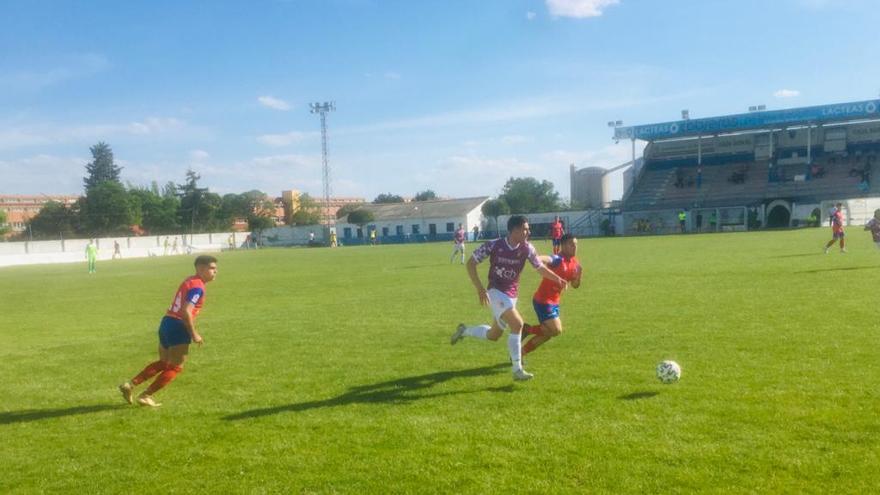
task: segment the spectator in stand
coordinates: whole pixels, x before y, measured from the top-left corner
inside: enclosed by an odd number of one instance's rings
[[[709,223],[711,231],[714,232],[716,231],[717,221],[717,217],[716,212],[717,211],[713,210],[710,215],[709,219]]]
[[[681,233],[685,233],[686,227],[686,219],[687,215],[685,211],[681,210],[678,214],[678,218],[680,226],[680,229]]]

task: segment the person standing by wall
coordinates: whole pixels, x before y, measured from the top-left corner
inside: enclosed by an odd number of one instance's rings
[[[85,253],[88,263],[88,273],[91,274],[96,273],[96,263],[98,252],[98,248],[93,239],[90,239],[88,244],[85,249]]]

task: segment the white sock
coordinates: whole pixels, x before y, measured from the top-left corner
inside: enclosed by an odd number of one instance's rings
[[[521,334],[510,333],[508,339],[508,347],[509,353],[513,366],[513,371],[522,370],[521,355]]]
[[[482,339],[487,340],[487,332],[491,329],[491,325],[480,325],[473,327],[467,327],[464,332],[464,335],[478,338]]]

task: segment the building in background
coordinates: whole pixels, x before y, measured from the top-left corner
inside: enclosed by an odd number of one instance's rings
[[[11,229],[9,235],[14,235],[25,231],[27,227],[27,223],[49,202],[57,202],[69,206],[73,205],[79,198],[79,196],[71,195],[0,195],[0,211],[6,212],[7,222]]]
[[[300,208],[300,198],[304,194],[297,190],[284,190],[280,198],[276,198],[276,207],[282,210],[276,213],[276,219],[279,215],[277,213],[283,214],[283,220],[280,224],[286,224],[288,219]],[[331,197],[328,212],[330,217],[335,218],[339,209],[349,204],[355,204],[366,203],[365,198],[349,197]],[[321,198],[310,195],[312,200],[322,210],[321,223],[324,224],[326,215],[324,214],[323,201]]]
[[[369,231],[376,230],[379,243],[450,240],[460,223],[469,234],[476,225],[483,231],[483,216],[481,211],[482,205],[490,198],[484,197],[466,198],[379,204],[368,203],[363,205],[363,209],[371,212],[375,218],[369,224],[362,227],[348,222],[348,217],[338,219],[336,229],[339,240],[344,243],[360,243],[369,238]]]

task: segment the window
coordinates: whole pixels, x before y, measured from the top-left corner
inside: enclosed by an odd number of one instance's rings
[[[397,225],[396,228],[396,235],[400,236],[404,235],[404,226],[400,225]]]
[[[432,224],[429,224],[429,234],[432,235],[436,235],[437,231],[436,224]]]
[[[352,236],[352,231],[350,227],[345,227],[343,230],[343,234],[344,238],[351,238]]]
[[[420,225],[418,224],[413,224],[412,227],[412,234],[419,234],[420,232]]]
[[[383,227],[382,230],[382,236],[384,237],[389,236],[389,228],[387,227]]]
[[[446,232],[454,232],[454,223],[450,222],[446,223]]]

